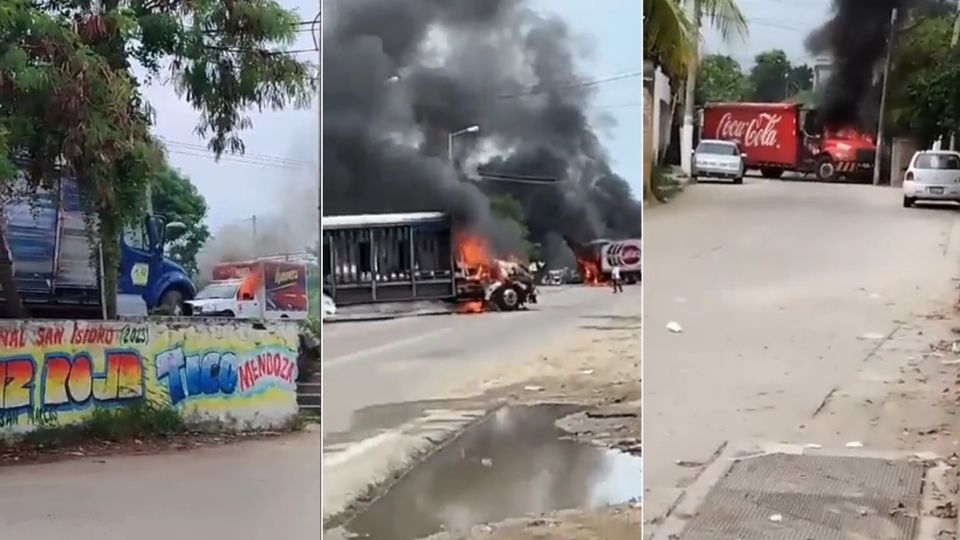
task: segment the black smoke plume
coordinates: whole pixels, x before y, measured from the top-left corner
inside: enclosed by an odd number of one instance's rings
[[[538,15],[521,0],[330,0],[324,2],[323,37],[323,215],[440,210],[486,235],[500,250],[521,246],[521,230],[490,215],[490,197],[506,192],[522,202],[532,241],[542,241],[552,233],[584,242],[600,237],[626,237],[640,235],[642,206],[623,179],[612,172],[605,152],[586,116],[592,89],[574,84],[584,79],[575,71],[574,41],[563,21]],[[469,180],[479,172],[556,178],[552,185]],[[447,160],[448,133],[479,124],[480,134],[466,134],[455,139],[454,166]]]
[[[807,49],[816,54],[828,54],[833,62],[832,74],[819,98],[822,122],[828,126],[859,125],[875,128],[880,94],[880,76],[890,37],[892,9],[898,9],[897,24],[901,26],[913,13],[942,11],[947,2],[940,0],[833,0],[833,17],[808,37],[806,43]]]

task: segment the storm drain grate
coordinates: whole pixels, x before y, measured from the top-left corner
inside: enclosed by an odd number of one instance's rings
[[[851,538],[868,538],[872,540],[912,540],[917,530],[923,478],[927,468],[921,463],[864,458],[774,454],[735,462],[728,473],[710,492],[679,538],[683,540],[847,540]],[[778,514],[781,519],[770,519]]]

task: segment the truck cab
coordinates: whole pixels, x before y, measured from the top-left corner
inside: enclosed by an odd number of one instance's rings
[[[26,309],[31,316],[99,318],[104,314],[99,269],[100,251],[92,248],[86,225],[89,214],[83,206],[76,181],[70,177],[62,177],[51,190],[10,198],[3,207],[7,223],[7,238],[14,269],[14,277]],[[130,228],[117,240],[120,245],[120,269],[118,277],[118,311],[121,316],[142,316],[166,302],[173,314],[182,313],[183,301],[192,298],[195,290],[190,278],[181,266],[164,256],[165,231],[184,225],[165,222],[157,216],[146,216],[143,222]]]
[[[165,256],[164,247],[167,234],[185,226],[178,222],[167,223],[158,216],[148,215],[139,227],[128,227],[120,240],[121,266],[118,283],[118,295],[142,299],[142,306],[137,311],[143,310],[149,312],[158,309],[169,315],[181,315],[188,314],[188,306],[186,302],[194,297],[196,290],[188,274],[182,266]],[[125,312],[121,315],[134,315],[134,313]],[[122,305],[133,305],[129,301]]]

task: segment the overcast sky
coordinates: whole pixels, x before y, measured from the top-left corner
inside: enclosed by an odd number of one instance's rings
[[[584,55],[580,64],[586,79],[600,79],[631,72],[642,72],[642,3],[636,0],[603,0],[601,10],[596,3],[581,0],[535,0],[533,4],[546,14],[556,14],[567,22],[575,34],[579,35]],[[598,86],[594,99],[593,120],[609,153],[613,170],[630,183],[637,198],[642,194],[642,155],[641,148],[642,126],[642,75]]]
[[[198,115],[168,85],[157,84],[146,89],[147,97],[158,112],[155,134],[175,143],[168,146],[172,163],[187,175],[205,197],[210,208],[208,222],[214,231],[224,224],[249,222],[251,216],[266,217],[283,214],[312,214],[313,224],[316,220],[319,131],[317,102],[309,110],[251,113],[253,128],[243,133],[248,155],[241,158],[228,158],[218,163],[202,147],[207,143],[194,133]],[[640,3],[634,0],[605,0],[605,10],[599,10],[579,0],[532,0],[539,10],[561,16],[581,38],[581,48],[585,54],[581,64],[585,78],[600,78],[642,69],[640,25],[642,14]],[[595,101],[594,120],[608,149],[615,171],[630,181],[639,197],[641,173],[640,157],[642,77],[637,77],[599,86]],[[313,20],[318,9],[318,0],[284,0],[284,4],[298,12],[303,20]],[[303,31],[294,49],[308,49],[314,46],[309,31]],[[317,54],[303,53],[302,57],[316,61]]]
[[[707,53],[719,53],[731,55],[746,69],[752,66],[755,55],[761,52],[772,49],[783,49],[793,64],[812,63],[812,58],[804,48],[803,42],[808,34],[827,20],[830,14],[831,0],[738,0],[738,5],[748,20],[749,34],[745,40],[736,39],[726,42],[714,31],[705,28],[705,44]]]
[[[146,96],[158,113],[154,133],[175,143],[168,146],[170,160],[174,166],[186,173],[206,199],[210,208],[208,223],[214,231],[222,225],[249,219],[253,215],[264,217],[291,212],[302,214],[313,213],[313,223],[316,223],[319,140],[319,118],[318,101],[313,102],[311,110],[288,110],[276,112],[251,113],[253,128],[243,133],[242,138],[246,144],[246,157],[229,158],[217,163],[209,152],[197,147],[206,147],[206,142],[195,134],[198,116],[188,104],[178,97],[171,85],[157,84],[146,90]],[[313,20],[318,10],[318,0],[285,0],[283,4],[297,11],[302,20]],[[299,35],[294,49],[313,49],[313,40],[307,27]],[[303,53],[298,55],[319,64],[319,53]],[[291,209],[291,201],[299,204]]]

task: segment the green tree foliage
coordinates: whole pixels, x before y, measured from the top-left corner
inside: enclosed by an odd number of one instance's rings
[[[953,23],[953,17],[948,15],[922,17],[908,23],[897,39],[893,54],[889,87],[888,130],[895,135],[908,135],[917,137],[923,145],[927,145],[940,136],[960,129],[960,101],[956,91],[960,86],[960,57],[950,47]]]
[[[741,101],[746,95],[749,89],[748,81],[741,68],[740,64],[730,56],[722,55],[706,55],[701,63],[696,91],[696,99],[697,103]]]
[[[197,253],[211,235],[205,221],[208,209],[205,199],[187,177],[179,171],[168,166],[154,173],[151,180],[152,192],[153,212],[165,218],[167,222],[178,221],[186,224],[186,229],[166,238],[168,252],[170,256],[192,274],[197,273]]]
[[[789,97],[788,86],[788,77],[791,67],[785,52],[781,50],[772,50],[760,53],[755,58],[755,64],[750,70],[751,99],[755,101],[768,102],[774,102],[783,101]]]
[[[160,155],[149,135],[147,119],[140,105],[135,81],[129,73],[113,70],[107,59],[86,42],[83,35],[63,18],[25,0],[7,0],[0,9],[0,126],[4,141],[1,170],[6,171],[2,180],[8,189],[16,189],[26,195],[53,184],[63,165],[77,176],[83,197],[94,210],[96,216],[87,223],[95,237],[114,239],[103,243],[104,260],[117,262],[119,249],[116,241],[124,223],[141,210],[147,174]],[[8,281],[8,251],[4,242],[0,267],[0,281]],[[116,290],[117,269],[115,265],[105,269],[105,284]],[[18,303],[14,293],[5,287],[7,306]],[[15,185],[20,170],[24,170],[23,181]]]
[[[273,0],[87,0],[57,1],[5,0],[0,8],[0,135],[8,162],[0,170],[8,170],[11,157],[26,158],[34,186],[44,181],[56,165],[66,165],[77,178],[83,195],[97,214],[89,225],[94,237],[103,248],[105,293],[108,316],[114,316],[119,252],[116,240],[124,225],[142,218],[147,181],[164,162],[149,132],[153,111],[143,98],[139,81],[132,73],[133,64],[145,68],[148,80],[171,76],[181,96],[201,113],[197,132],[208,139],[209,148],[219,157],[223,152],[244,152],[239,133],[252,125],[245,112],[251,108],[305,106],[314,93],[311,65],[282,50],[295,40],[299,17]],[[5,278],[0,264],[0,282]]]

